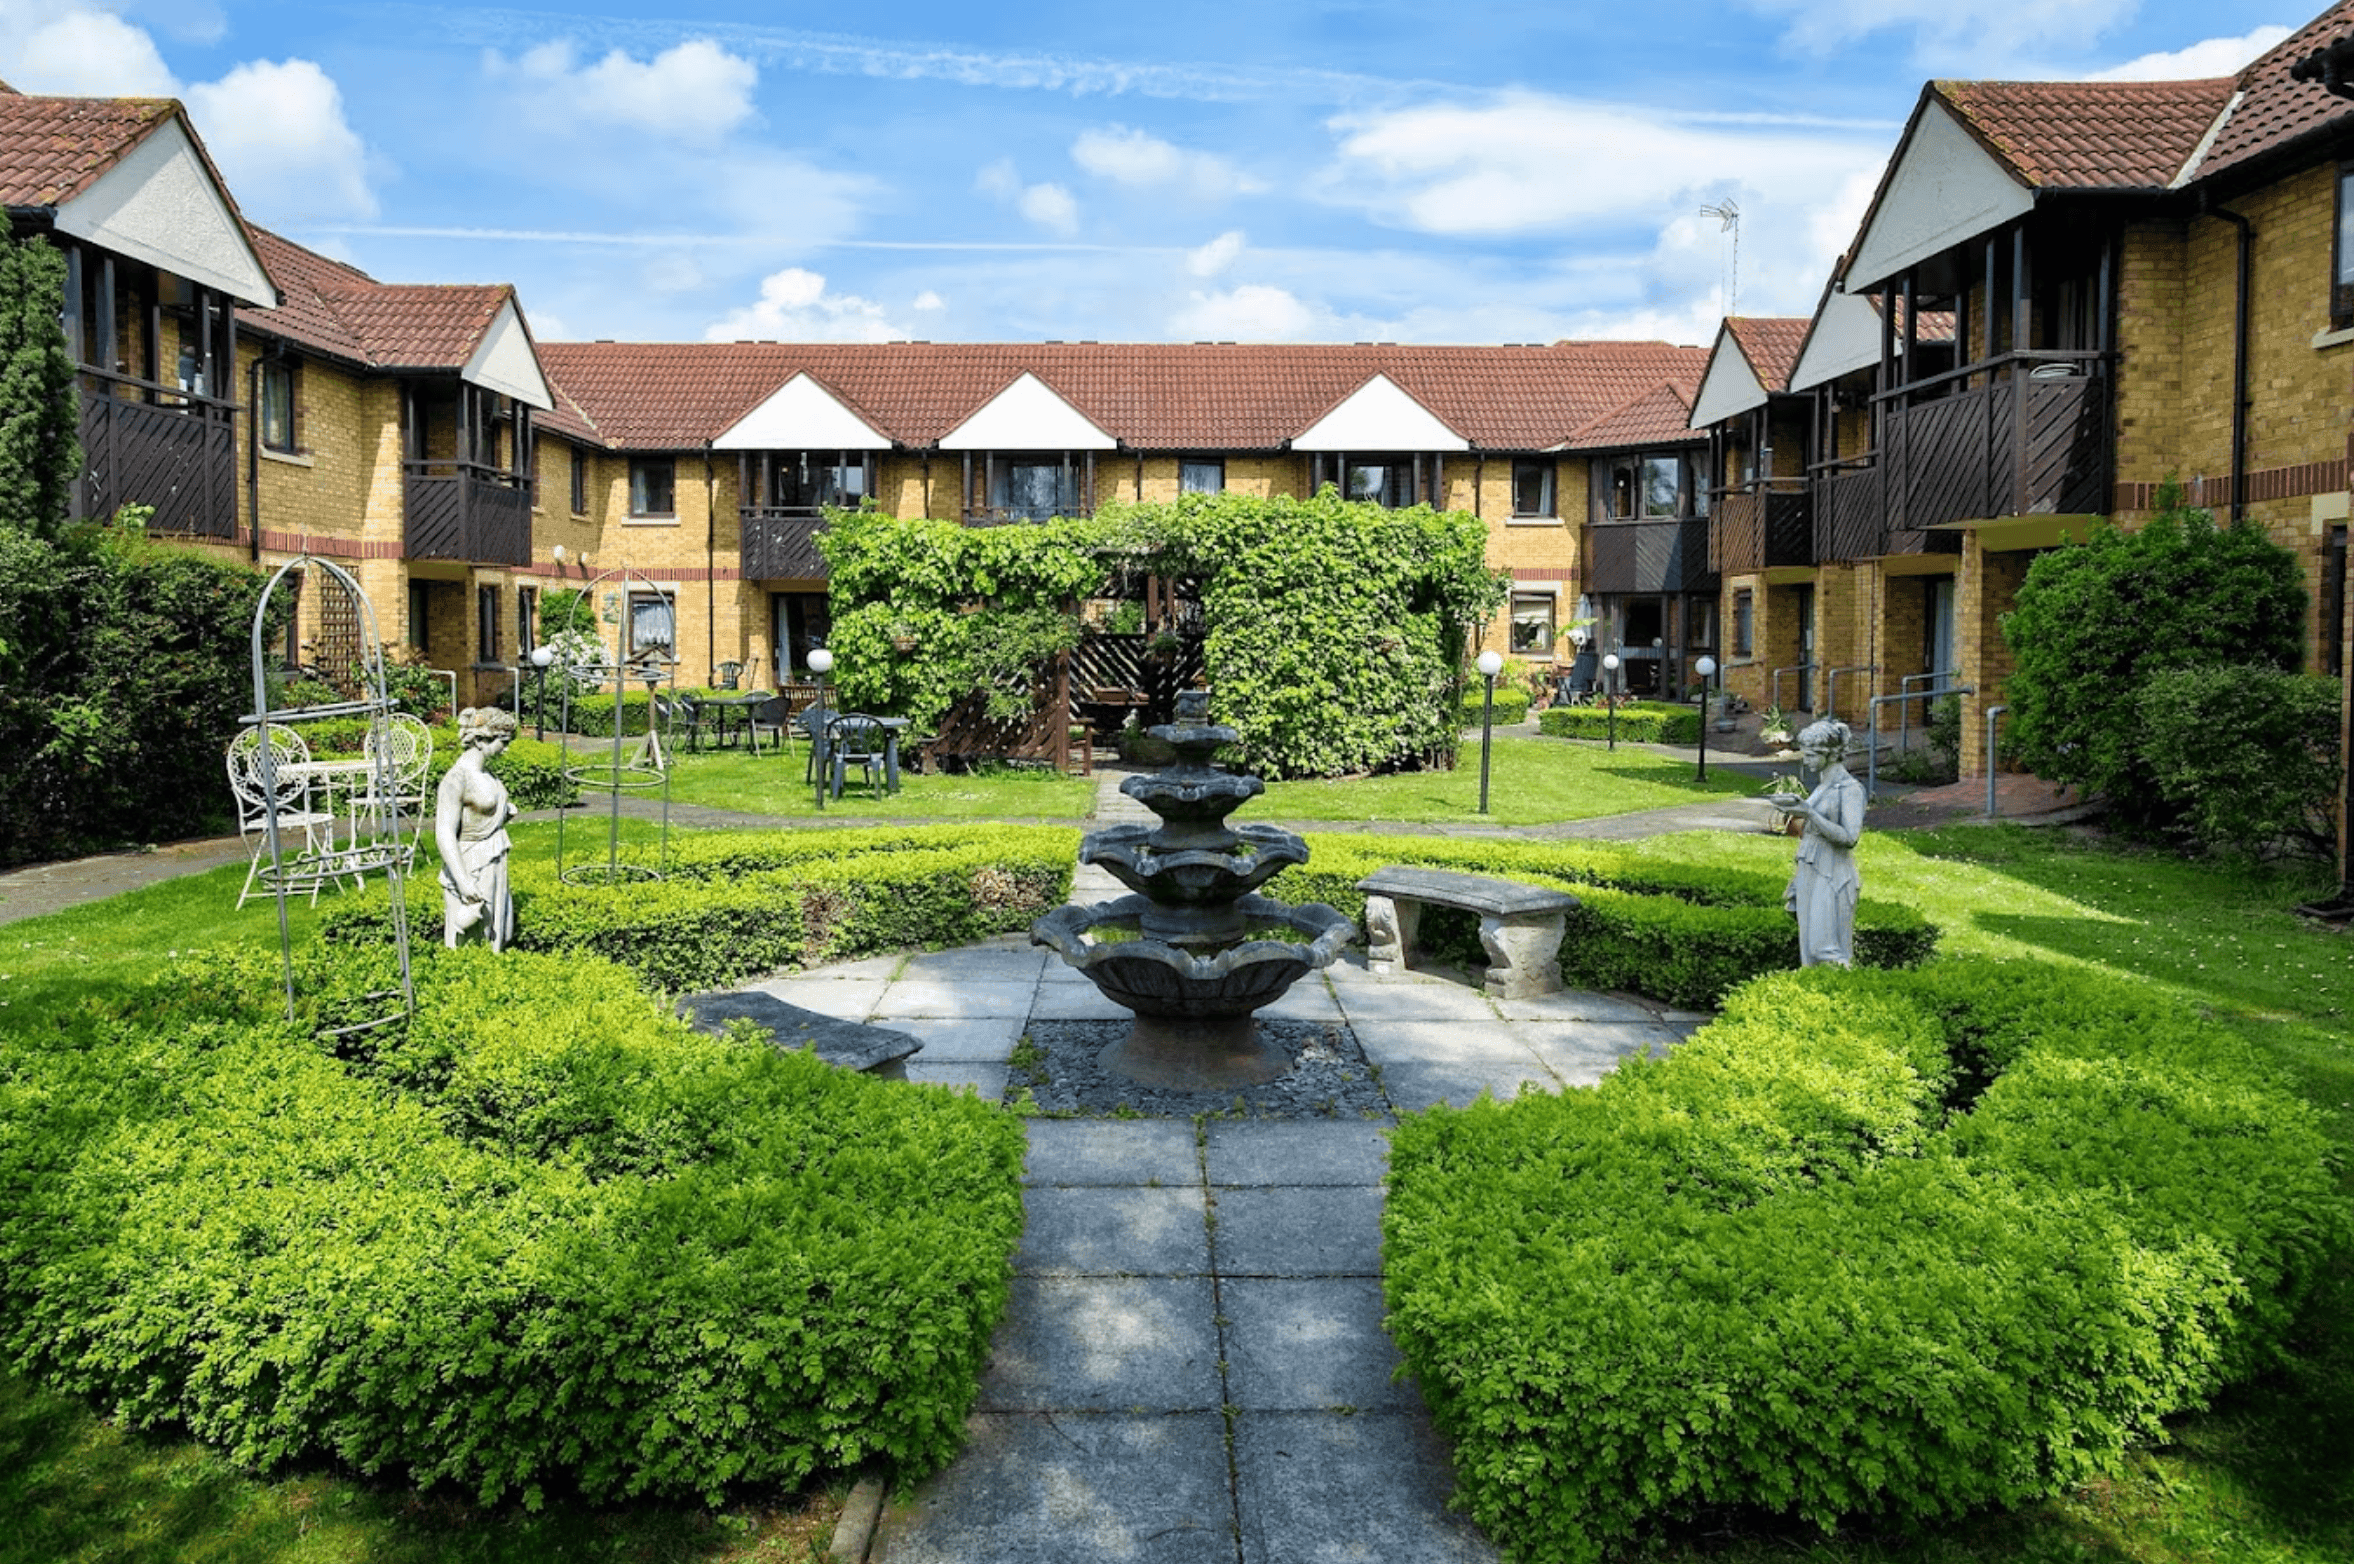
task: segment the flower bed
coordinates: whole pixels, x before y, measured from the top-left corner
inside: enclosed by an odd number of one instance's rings
[[[2039,963],[1940,962],[1915,971],[1782,973],[1743,988],[1716,1021],[1663,1060],[1631,1060],[1596,1089],[1430,1111],[1394,1135],[1383,1234],[1390,1330],[1453,1447],[1462,1496],[1481,1525],[1519,1560],[1590,1561],[1653,1518],[1689,1516],[1703,1506],[1755,1505],[1822,1524],[1863,1512],[1917,1522],[2049,1496],[2119,1467],[2123,1450],[2224,1384],[2276,1361],[2301,1296],[2348,1226],[2319,1118],[2229,1035],[2149,990]]]
[[[0,1341],[17,1361],[136,1427],[178,1425],[256,1470],[316,1458],[533,1505],[558,1483],[591,1499],[718,1496],[739,1481],[792,1486],[878,1458],[921,1472],[959,1445],[1021,1228],[1019,1123],[970,1096],[856,1076],[765,1045],[703,1037],[670,1018],[629,973],[603,961],[466,950],[418,965],[418,1015],[404,1028],[328,1040],[313,1033],[351,995],[389,980],[384,954],[313,949],[301,957],[302,1023],[284,1021],[277,955],[207,953],[127,999],[67,1017],[0,1062]]]
[[[1753,977],[1799,965],[1797,925],[1782,905],[1785,876],[1647,862],[1612,847],[1575,843],[1530,843],[1348,835],[1311,835],[1311,861],[1277,875],[1266,894],[1291,902],[1320,901],[1362,921],[1364,900],[1355,883],[1385,865],[1398,864],[1480,873],[1572,891],[1582,904],[1567,915],[1559,957],[1570,987],[1635,992],[1679,1006],[1705,1008]],[[1924,961],[1935,949],[1938,930],[1910,908],[1865,897],[1857,907],[1856,958],[1865,966],[1900,967]],[[1433,907],[1424,912],[1420,936],[1425,949],[1441,959],[1482,960],[1471,915]]]

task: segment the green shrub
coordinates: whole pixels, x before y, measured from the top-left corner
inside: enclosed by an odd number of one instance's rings
[[[1699,708],[1662,703],[1628,703],[1617,708],[1615,735],[1621,741],[1679,744],[1698,744],[1701,734],[1702,715]],[[1599,740],[1608,738],[1613,730],[1610,715],[1603,707],[1552,707],[1540,714],[1540,731],[1549,736]]]
[[[566,781],[567,753],[558,745],[519,735],[487,768],[508,787],[511,801],[524,811],[562,807],[579,801],[578,790]],[[363,755],[368,725],[364,719],[349,718],[303,723],[297,729],[315,757]],[[460,754],[461,739],[454,724],[444,723],[431,728],[433,745],[428,784],[429,793]]]
[[[516,860],[511,868],[520,950],[596,955],[636,970],[649,985],[675,992],[707,988],[768,972],[912,946],[956,944],[1020,930],[1067,897],[1076,833],[1055,827],[951,826],[833,832],[710,832],[675,836],[669,879],[607,886],[565,884],[546,861]],[[322,937],[337,943],[376,944],[387,938],[387,909],[354,901],[325,913]],[[442,896],[432,876],[418,875],[408,883],[411,927],[438,927]],[[592,843],[583,857],[602,863],[602,851]]]
[[[2139,746],[2160,797],[2174,810],[2179,831],[2205,849],[2233,848],[2261,855],[2288,849],[2326,855],[2334,842],[2333,817],[2339,771],[2341,681],[2258,666],[2213,665],[2162,671],[2151,678],[2138,697]]]
[[[642,1495],[717,1498],[732,1483],[793,1485],[875,1459],[922,1472],[959,1445],[1021,1228],[1019,1122],[969,1096],[842,1073],[805,1054],[700,1036],[665,1015],[623,971],[600,962],[474,949],[420,965],[417,1018],[407,1027],[346,1038],[340,1058],[280,1011],[276,953],[183,964],[133,1000],[64,1019],[0,1062],[0,1340],[14,1359],[135,1427],[178,1424],[252,1469],[317,1458],[535,1505],[553,1484],[601,1501]],[[380,952],[304,954],[300,990],[333,1006],[388,977]]]
[[[1312,835],[1310,864],[1285,870],[1271,881],[1267,894],[1292,902],[1323,902],[1362,922],[1365,897],[1355,884],[1385,865],[1399,864],[1484,874],[1571,891],[1582,904],[1567,915],[1559,957],[1565,979],[1572,987],[1633,992],[1685,1008],[1706,1009],[1750,978],[1799,964],[1796,924],[1782,904],[1783,876],[1640,861],[1617,848],[1570,842],[1511,842]],[[1909,907],[1865,898],[1858,905],[1854,953],[1864,966],[1903,968],[1933,955],[1939,931]],[[1475,939],[1459,931],[1450,945],[1444,918],[1425,922],[1424,943],[1435,958],[1482,961]]]
[[[2041,776],[2102,795],[2119,821],[2155,829],[2170,824],[2177,809],[2158,788],[2137,698],[2152,676],[2165,669],[2224,664],[2259,664],[2291,672],[2301,666],[2307,594],[2295,556],[2253,525],[2216,527],[2210,513],[2183,505],[2181,488],[2169,481],[2159,496],[2158,512],[2131,534],[2101,524],[2084,540],[2035,557],[2001,628],[2016,660],[2004,692],[2010,708],[2004,751]]]
[[[1814,970],[1763,977],[1731,997],[1719,1019],[1663,1060],[1630,1060],[1599,1087],[1413,1116],[1393,1136],[1383,1238],[1389,1329],[1450,1441],[1466,1507],[1517,1559],[1584,1564],[1652,1520],[1751,1504],[1826,1526],[1858,1513],[1914,1523],[2045,1497],[2118,1468],[2123,1450],[2233,1378],[2278,1361],[2299,1301],[2349,1227],[2320,1119],[2227,1035],[2153,992],[2038,963],[1940,962],[1905,972]]]
[[[1498,725],[1515,724],[1526,720],[1533,698],[1526,689],[1507,688],[1500,682],[1495,692],[1493,721]],[[1467,680],[1461,703],[1462,724],[1468,728],[1477,728],[1482,724],[1485,699],[1485,691],[1482,682],[1474,678]]]

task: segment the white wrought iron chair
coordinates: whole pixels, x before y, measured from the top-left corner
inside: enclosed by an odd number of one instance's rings
[[[407,835],[413,857],[419,845],[427,806],[433,744],[431,729],[420,719],[406,712],[393,712],[387,720],[385,747],[391,761],[393,790],[389,797],[378,797],[379,772],[373,732],[363,750],[370,763],[366,785],[353,796],[353,841],[359,840],[363,822],[380,810],[390,811],[393,836]]]
[[[267,723],[242,730],[229,744],[225,763],[237,809],[240,835],[254,841],[248,874],[236,906],[241,909],[254,892],[263,859],[269,852],[269,823],[274,812],[282,852],[299,841],[298,859],[314,867],[325,843],[331,841],[336,818],[331,811],[313,808],[309,780],[299,768],[311,760],[306,743],[292,728]],[[286,880],[288,890],[308,889],[314,904],[323,877],[314,870],[289,865]],[[264,773],[260,745],[270,744],[270,766],[275,778],[274,792]]]

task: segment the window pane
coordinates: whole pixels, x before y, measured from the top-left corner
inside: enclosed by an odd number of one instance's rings
[[[533,588],[517,588],[517,630],[519,651],[526,656],[537,646],[537,590]]]
[[[293,407],[291,370],[286,364],[264,362],[261,377],[263,443],[271,449],[287,451],[293,448]]]
[[[1554,599],[1549,595],[1516,596],[1512,603],[1511,652],[1523,655],[1541,655],[1551,651],[1554,632]]]
[[[633,656],[652,652],[666,654],[675,646],[675,627],[672,606],[667,599],[657,595],[638,594],[631,597],[630,649]]]
[[[1187,461],[1180,464],[1180,492],[1211,494],[1223,492],[1225,485],[1223,463],[1218,461]]]
[[[1645,457],[1642,461],[1642,515],[1655,517],[1678,515],[1678,457]]]
[[[826,467],[826,504],[847,508],[857,506],[865,496],[865,470],[863,464],[833,464]]]
[[[993,497],[993,505],[1026,519],[1041,520],[1067,513],[1068,509],[1062,489],[1062,464],[1058,461],[1050,463],[1016,461],[999,470],[999,493]]]
[[[1523,461],[1514,463],[1514,514],[1520,516],[1545,516],[1553,513],[1553,466],[1550,462]]]
[[[674,513],[674,463],[667,459],[632,462],[632,514],[637,515],[669,515]]]
[[[1752,655],[1753,644],[1754,594],[1747,590],[1736,591],[1734,602],[1733,643],[1731,650],[1734,656],[1745,657]]]
[[[2337,235],[2336,282],[2342,285],[2354,285],[2354,169],[2340,176],[2337,200]]]
[[[586,513],[587,507],[587,460],[584,452],[575,447],[571,452],[570,462],[571,474],[571,511],[576,514]]]

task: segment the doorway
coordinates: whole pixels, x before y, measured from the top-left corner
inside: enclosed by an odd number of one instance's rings
[[[1814,585],[1807,584],[1794,587],[1794,604],[1798,634],[1798,661],[1803,667],[1798,679],[1797,710],[1809,712],[1814,710],[1813,692],[1816,660],[1816,618]]]
[[[771,592],[771,644],[774,651],[776,681],[781,685],[807,678],[807,652],[816,647],[825,645],[830,635],[829,597],[823,592]]]

